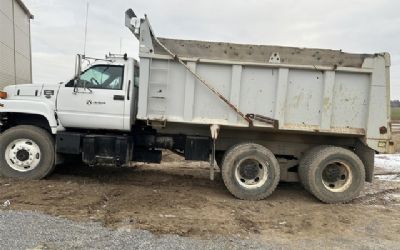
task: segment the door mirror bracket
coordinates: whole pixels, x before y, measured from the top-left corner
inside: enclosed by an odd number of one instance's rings
[[[77,87],[78,81],[79,80],[75,79],[73,81],[73,93],[76,94],[77,94],[78,90],[78,85]]]

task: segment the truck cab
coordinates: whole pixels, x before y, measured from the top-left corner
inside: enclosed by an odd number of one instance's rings
[[[4,90],[7,95],[7,99],[2,99],[3,109],[3,119],[8,119],[6,114],[24,114],[28,120],[28,114],[39,115],[43,115],[47,120],[53,134],[66,128],[93,129],[126,131],[130,131],[132,124],[134,124],[137,111],[137,98],[139,75],[139,64],[135,59],[129,58],[125,55],[121,56],[113,55],[107,56],[106,59],[98,59],[86,58],[79,55],[77,57],[78,70],[82,61],[90,62],[83,71],[77,70],[76,76],[68,81],[57,85],[29,84],[7,86]]]
[[[131,58],[123,57],[107,57],[107,60],[98,60],[91,65],[75,78],[60,86],[57,96],[56,106],[56,110],[59,121],[63,127],[86,129],[98,129],[109,130],[130,131],[132,123],[134,125],[137,109],[137,95],[139,75],[139,67],[137,61]]]
[[[52,158],[51,163],[47,164],[47,168],[63,161],[69,153],[82,157],[83,162],[92,165],[102,163],[121,165],[132,160],[133,141],[131,136],[126,136],[131,130],[136,121],[139,74],[139,64],[135,59],[129,58],[125,55],[110,55],[103,59],[90,58],[78,55],[76,62],[76,72],[74,77],[65,83],[48,85],[44,84],[28,84],[7,86],[2,93],[4,95],[0,102],[2,109],[0,113],[2,136],[13,133],[12,137],[19,137],[20,132],[13,132],[20,127],[29,134],[25,137],[3,144],[5,153],[4,161],[11,167],[10,174],[4,174],[7,176],[23,178],[36,168],[35,157],[31,160],[21,156],[35,151],[38,162],[44,154],[40,148],[46,147],[42,139],[33,140],[30,133],[35,130],[41,138],[48,138],[47,144],[53,149],[46,153],[47,157]],[[35,175],[35,178],[42,178],[44,173]],[[87,63],[83,70],[81,70],[83,63]]]

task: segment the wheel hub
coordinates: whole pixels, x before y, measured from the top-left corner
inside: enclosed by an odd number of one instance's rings
[[[266,183],[268,177],[267,164],[269,163],[264,163],[256,159],[248,158],[241,161],[236,164],[235,177],[238,184],[248,189],[258,188]]]
[[[11,142],[7,147],[5,153],[5,157],[6,161],[11,168],[15,170],[20,172],[24,172],[32,170],[37,167],[40,161],[41,155],[40,148],[36,143],[31,140],[27,139],[18,139]]]
[[[20,161],[22,162],[28,160],[29,158],[29,152],[25,149],[21,149],[23,150],[18,150],[16,154],[16,158]]]
[[[352,174],[350,168],[346,163],[342,162],[332,162],[325,167],[322,173],[322,181],[325,187],[329,190],[333,192],[342,192],[348,188],[352,182]]]
[[[340,180],[341,176],[341,172],[339,167],[331,166],[331,165],[327,167],[323,173],[324,177],[325,180],[329,182],[335,182],[339,180]]]
[[[245,178],[246,179],[253,179],[257,177],[259,173],[260,169],[258,165],[256,163],[252,162],[247,162],[247,164],[245,165],[241,165],[239,171],[241,176]]]

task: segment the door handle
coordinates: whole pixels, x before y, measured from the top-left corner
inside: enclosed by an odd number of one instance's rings
[[[124,100],[125,98],[125,96],[121,95],[114,95],[113,99],[116,100]]]
[[[130,92],[131,80],[129,80],[128,83],[127,96],[127,100],[130,100]]]

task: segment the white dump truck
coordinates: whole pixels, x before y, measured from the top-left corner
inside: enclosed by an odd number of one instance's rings
[[[67,82],[56,85],[34,84],[8,86],[0,94],[1,133],[0,138],[0,174],[5,177],[29,179],[40,179],[49,175],[57,164],[75,155],[88,165],[112,164],[125,167],[132,161],[160,163],[163,149],[169,149],[183,156],[187,160],[210,161],[210,178],[214,177],[214,169],[220,168],[223,181],[230,193],[239,199],[256,200],[264,199],[274,191],[279,181],[300,181],[305,188],[321,201],[328,203],[346,202],[358,196],[366,181],[371,182],[373,178],[375,153],[388,153],[392,147],[390,124],[389,78],[390,58],[388,53],[354,54],[332,50],[169,39],[156,37],[147,17],[137,18],[132,9],[125,12],[126,25],[139,40],[139,62],[124,55],[111,55],[101,60],[78,55],[75,76]]]

